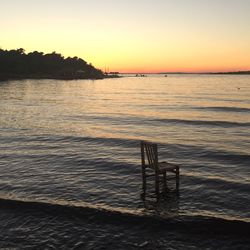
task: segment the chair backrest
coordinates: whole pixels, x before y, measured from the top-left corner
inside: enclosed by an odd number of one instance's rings
[[[143,141],[141,141],[141,156],[142,166],[144,167],[148,167],[157,170],[158,168],[158,153],[157,144],[149,142]]]

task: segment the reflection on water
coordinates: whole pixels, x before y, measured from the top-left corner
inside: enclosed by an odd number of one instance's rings
[[[168,192],[161,196],[160,195],[160,199],[156,200],[154,196],[151,196],[151,198],[147,196],[146,199],[142,199],[143,205],[143,207],[147,213],[149,212],[154,215],[157,215],[164,218],[173,218],[178,217],[179,213],[179,196],[172,192]]]

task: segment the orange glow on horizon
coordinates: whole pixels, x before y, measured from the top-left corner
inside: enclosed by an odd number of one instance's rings
[[[179,73],[203,73],[222,72],[229,72],[246,71],[250,71],[250,67],[242,67],[238,68],[224,67],[226,68],[221,67],[215,68],[216,67],[206,68],[188,68],[184,67],[176,68],[152,68],[148,67],[148,68],[139,67],[131,68],[127,67],[121,68],[111,68],[108,67],[104,68],[99,68],[103,71],[115,72],[124,73],[154,73]]]

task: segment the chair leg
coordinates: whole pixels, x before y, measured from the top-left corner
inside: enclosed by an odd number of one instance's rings
[[[163,178],[164,192],[168,191],[167,190],[167,177],[166,170],[163,174]]]
[[[179,167],[177,167],[176,170],[176,189],[178,193],[179,191]]]
[[[143,183],[142,184],[143,192],[146,193],[146,173],[145,168],[142,168],[142,179]]]
[[[145,197],[146,194],[147,184],[146,169],[145,167],[142,167],[142,188],[143,194],[142,192],[142,197]]]
[[[155,192],[158,200],[159,196],[159,192],[160,194],[159,189],[159,174],[157,173],[155,173]]]

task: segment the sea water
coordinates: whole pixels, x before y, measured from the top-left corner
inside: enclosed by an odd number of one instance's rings
[[[145,232],[143,226],[125,224],[132,218],[128,216],[144,218],[156,217],[166,221],[172,220],[172,224],[191,221],[189,227],[198,219],[221,220],[226,223],[237,221],[249,228],[250,214],[250,76],[238,75],[179,75],[138,77],[128,76],[114,79],[61,81],[57,80],[28,80],[0,82],[0,185],[2,237],[0,243],[2,247],[45,247],[58,248],[65,245],[70,248],[95,249],[108,249],[110,245],[120,242],[121,249],[142,247],[155,248],[176,247],[200,247],[197,242],[178,242],[178,238],[187,239],[180,230],[172,230],[167,236],[169,240],[165,242],[164,227],[155,241],[151,238],[153,230]],[[141,191],[140,140],[147,140],[158,143],[159,158],[179,165],[181,173],[179,197],[173,195],[158,203],[143,201],[140,197]],[[82,218],[71,218],[76,212],[69,210],[77,207],[89,215]],[[57,209],[56,215],[43,212]],[[237,236],[233,245],[243,247],[244,243],[238,245]],[[68,210],[67,215],[59,215],[61,210]],[[106,216],[110,217],[110,221],[101,222]],[[128,239],[121,243],[121,238],[127,235]],[[47,208],[40,209],[40,204],[46,204]],[[118,223],[125,214],[128,218]],[[90,216],[94,222],[85,221]],[[220,245],[221,238],[214,243]],[[148,222],[148,228],[155,222]],[[109,238],[106,246],[103,240]],[[209,246],[208,240],[202,246]],[[8,205],[13,200],[15,205]],[[126,234],[127,226],[131,228]]]

